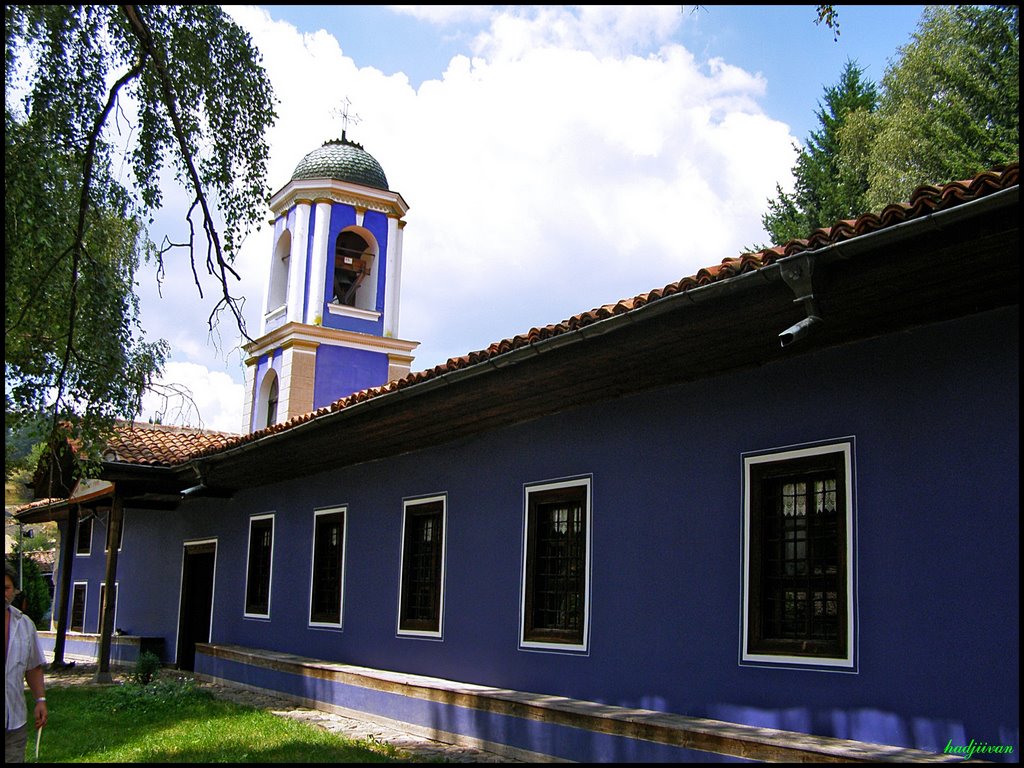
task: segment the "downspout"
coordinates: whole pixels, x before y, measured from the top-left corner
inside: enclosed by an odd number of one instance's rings
[[[792,260],[780,265],[780,275],[796,296],[793,303],[803,303],[807,315],[805,318],[779,334],[780,344],[785,347],[809,335],[823,323],[814,294],[812,276],[814,263],[809,254],[802,254]]]
[[[180,492],[183,499],[195,495],[203,496],[208,489],[204,481],[200,463],[199,461],[194,461],[191,465],[197,481],[195,485],[185,488]]]

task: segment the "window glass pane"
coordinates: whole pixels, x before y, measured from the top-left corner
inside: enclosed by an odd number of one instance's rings
[[[748,652],[833,657],[846,655],[846,582],[842,558],[845,551],[845,514],[843,503],[844,466],[840,452],[758,464],[751,469],[751,556],[749,582]]]
[[[246,602],[246,613],[264,615],[269,614],[269,596],[270,586],[273,522],[271,518],[251,521]]]
[[[342,592],[344,515],[340,512],[316,515],[314,542],[313,581],[310,618],[312,622],[341,624],[341,604]]]
[[[538,490],[528,494],[527,548],[524,605],[524,639],[528,641],[579,644],[583,642],[586,616],[587,558],[587,486],[580,485],[549,490]]]
[[[80,554],[89,554],[91,550],[92,526],[93,521],[91,517],[84,520],[80,520],[77,527],[76,553]]]
[[[107,589],[105,583],[100,585],[100,593],[98,607],[98,623],[99,631],[102,631],[103,613],[103,605]],[[113,590],[112,607],[114,611],[114,617],[116,622],[116,612],[118,589],[116,583]]]
[[[77,632],[84,632],[84,630],[87,584],[75,584],[73,589],[69,622],[69,630]]]
[[[582,628],[582,599],[584,552],[583,510],[580,504],[560,504],[538,504],[538,520],[535,547],[533,626],[539,629],[553,629],[575,631]]]
[[[422,503],[406,507],[402,575],[402,589],[400,613],[400,630],[437,631],[440,626],[443,546],[443,501]]]

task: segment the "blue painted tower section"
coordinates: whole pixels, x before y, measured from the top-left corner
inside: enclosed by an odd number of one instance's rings
[[[318,351],[316,363],[316,381],[313,406],[314,410],[329,405],[340,397],[379,385],[387,381],[389,361],[386,354],[356,349],[348,349],[336,347],[323,347]]]

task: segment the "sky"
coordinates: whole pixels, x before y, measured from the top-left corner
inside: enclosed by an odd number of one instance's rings
[[[816,6],[224,6],[260,51],[277,99],[278,120],[268,133],[271,192],[284,186],[302,157],[342,131],[339,111],[347,98],[353,120],[346,132],[381,163],[390,184],[409,204],[404,235],[399,337],[419,343],[411,370],[429,369],[495,342],[679,280],[768,241],[760,220],[777,185],[791,190],[795,151],[819,125],[815,115],[826,87],[835,84],[847,60],[853,60],[877,83],[916,29],[923,6],[838,6],[840,34],[816,23]],[[160,286],[152,265],[142,264],[137,277],[145,339],[166,338],[172,351],[161,382],[189,390],[191,398],[146,395],[141,418],[235,432],[243,431],[244,355],[234,319],[224,314],[212,334],[206,322],[219,294],[208,280],[200,298],[186,257],[169,257]],[[243,298],[247,330],[256,338],[272,249],[269,224],[249,235],[234,266],[241,278],[231,289]],[[150,228],[151,238],[183,239],[187,193],[166,184],[164,208]]]

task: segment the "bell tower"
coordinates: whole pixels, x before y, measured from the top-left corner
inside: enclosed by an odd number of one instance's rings
[[[361,145],[346,138],[344,129],[341,139],[329,140],[298,163],[289,182],[271,198],[273,241],[259,338],[246,346],[246,395],[243,430],[248,433],[320,408],[357,391],[382,385],[409,373],[416,343],[398,338],[399,297],[404,219],[408,206],[400,194],[390,190],[382,167]]]

